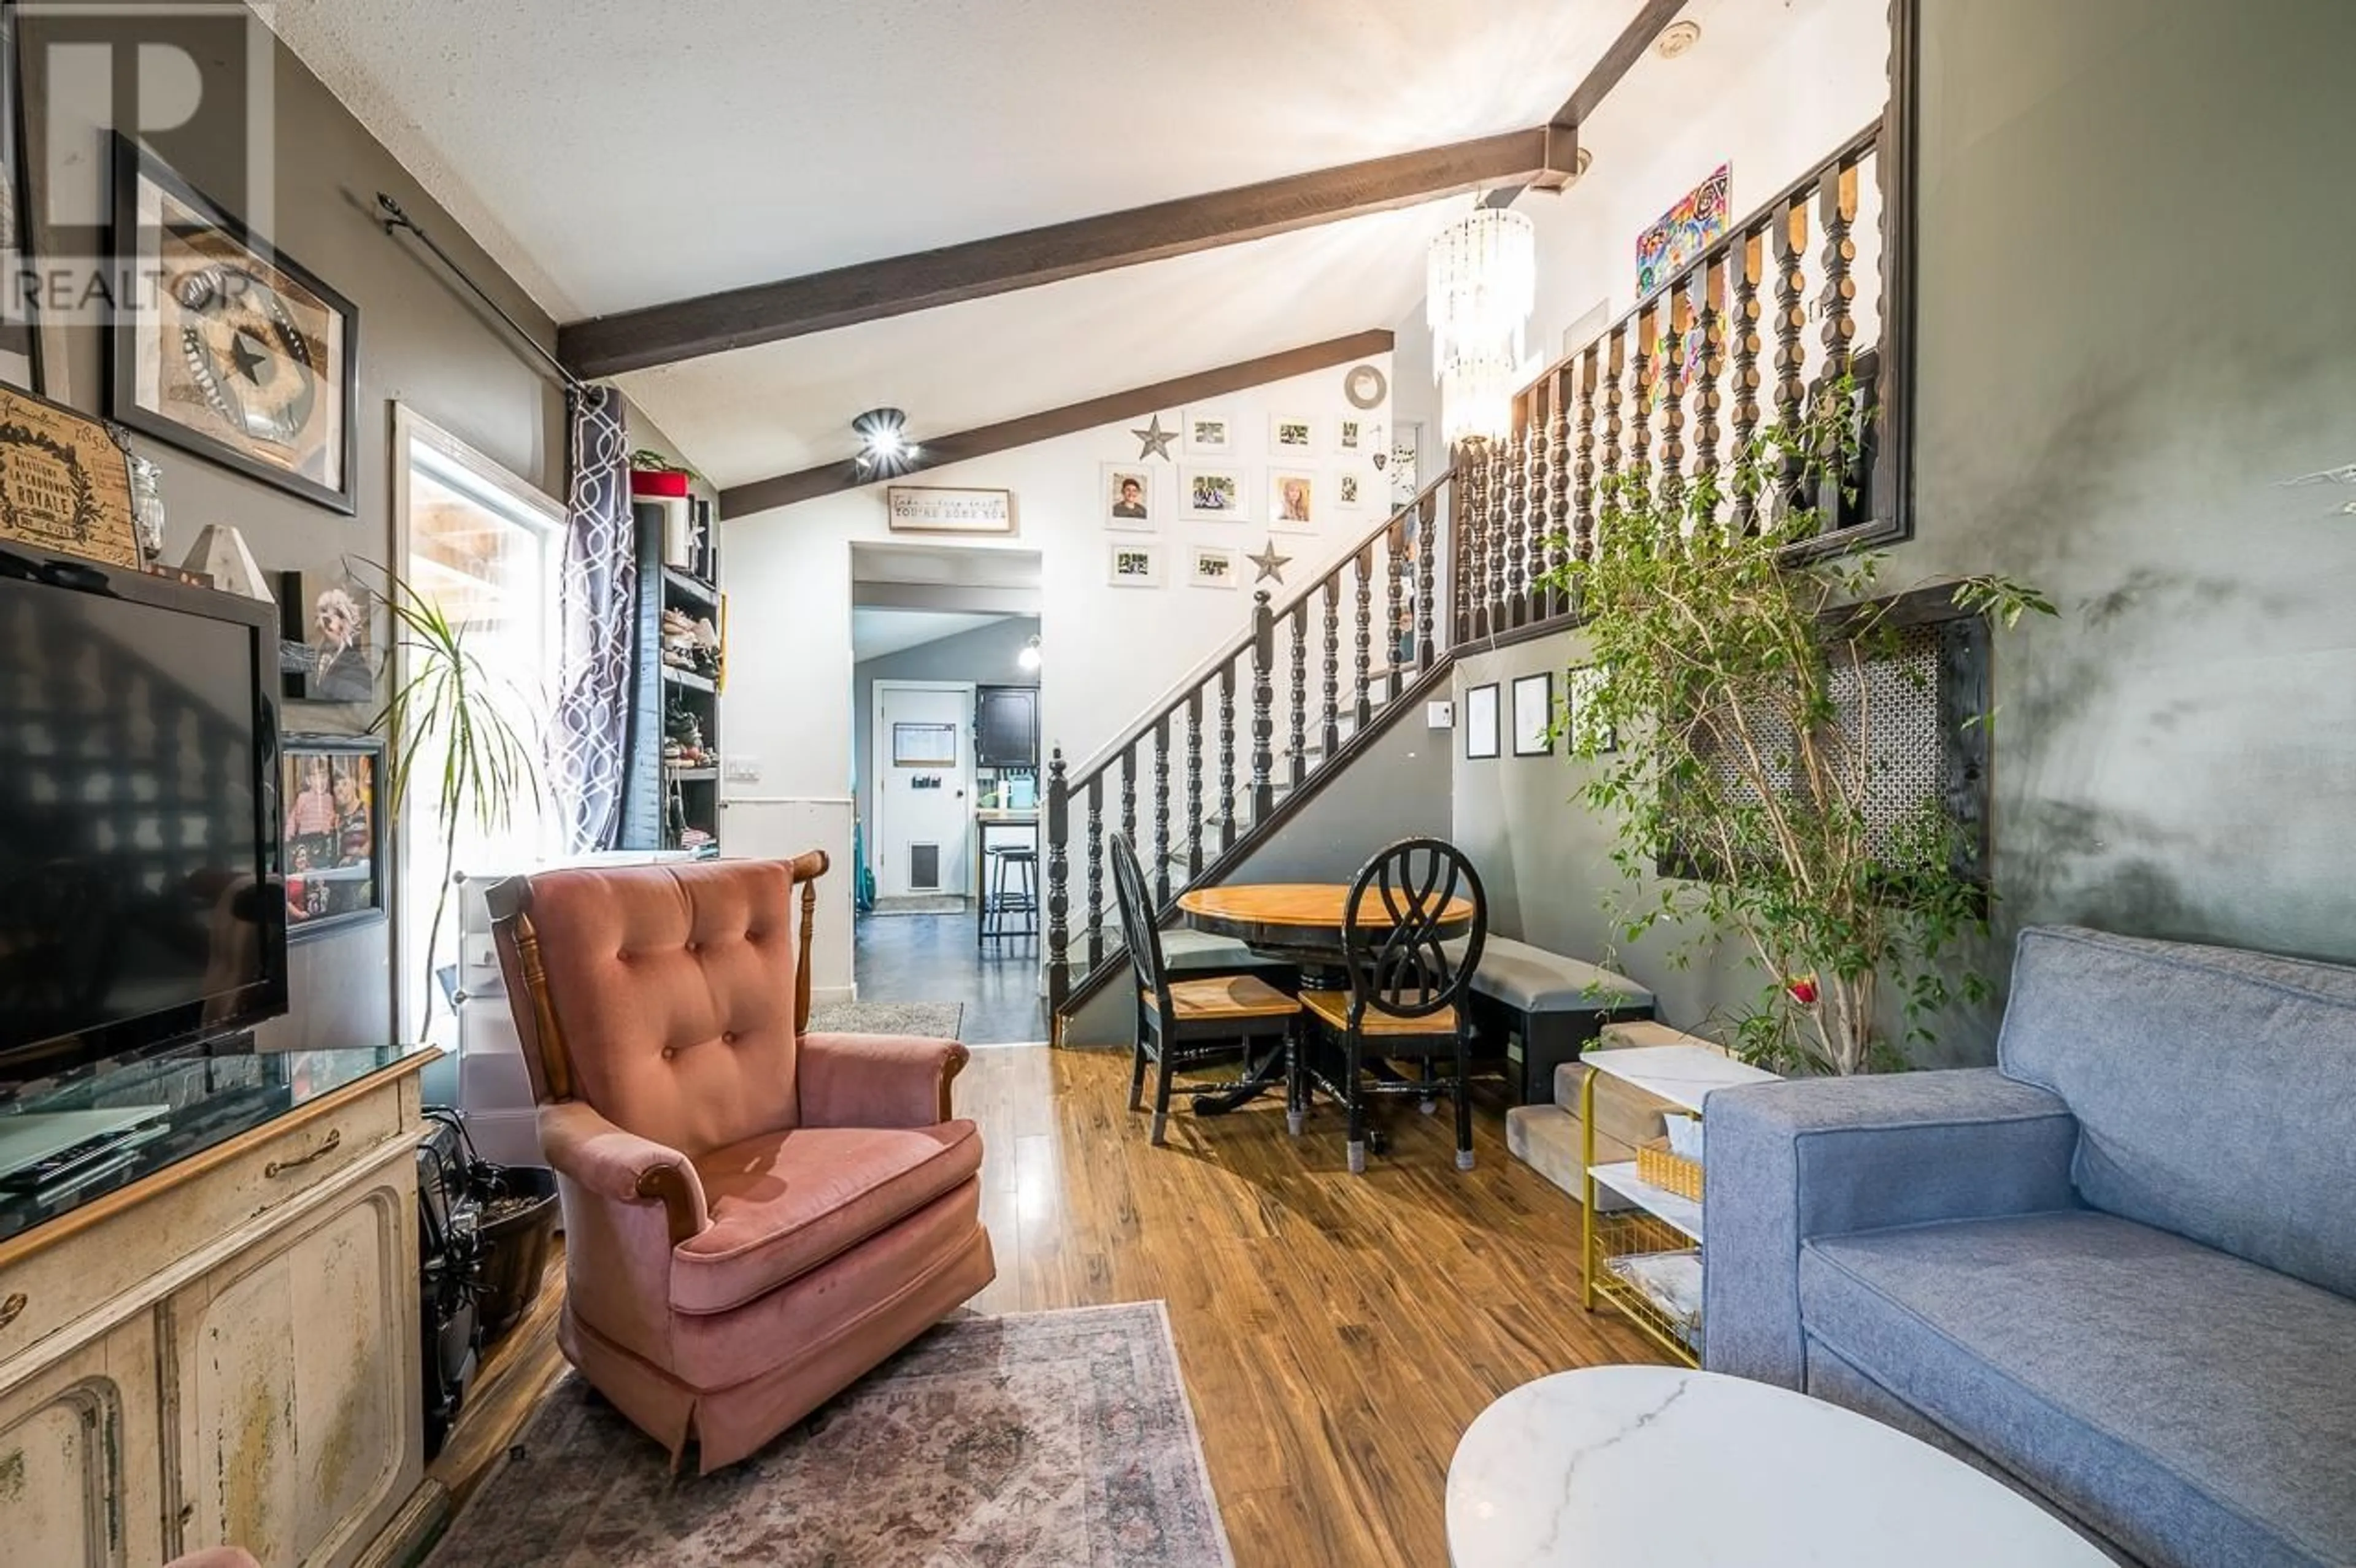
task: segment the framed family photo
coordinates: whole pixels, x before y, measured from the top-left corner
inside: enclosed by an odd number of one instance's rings
[[[119,134],[114,141],[113,259],[121,275],[139,282],[111,313],[110,409],[118,422],[346,515],[356,514],[358,312],[352,303],[190,186],[167,165],[136,143]]]
[[[1381,450],[1382,430],[1378,422],[1362,416],[1351,415],[1339,418],[1333,421],[1334,435],[1333,449],[1334,455],[1347,459],[1362,460]]]
[[[1198,456],[1225,456],[1236,452],[1235,429],[1231,416],[1224,410],[1213,408],[1187,408],[1183,414],[1183,446],[1188,454]]]
[[[1108,581],[1111,587],[1151,589],[1163,586],[1163,552],[1161,544],[1130,540],[1116,540],[1109,545],[1108,563]]]
[[[289,571],[274,574],[280,619],[280,667],[282,697],[295,701],[366,703],[372,700],[382,659],[376,635],[379,601],[362,582],[342,571],[310,572]]]
[[[281,864],[289,941],[299,941],[338,928],[380,920],[386,916],[381,795],[387,747],[382,736],[299,734],[285,737],[281,752]]]
[[[1307,471],[1276,470],[1270,474],[1269,522],[1272,531],[1302,533],[1314,532],[1319,517],[1319,475]]]
[[[1235,590],[1240,583],[1240,568],[1237,551],[1225,547],[1195,546],[1189,549],[1187,557],[1187,581],[1193,587]]]
[[[1319,452],[1316,421],[1303,414],[1276,414],[1270,420],[1269,450],[1272,458],[1280,461],[1313,460]]]
[[[1217,465],[1191,465],[1180,469],[1181,490],[1179,514],[1184,519],[1203,521],[1248,522],[1250,517],[1246,487],[1248,473],[1244,468]]]
[[[1153,531],[1158,526],[1164,507],[1155,469],[1139,464],[1103,464],[1099,490],[1103,524],[1108,528],[1129,531]]]

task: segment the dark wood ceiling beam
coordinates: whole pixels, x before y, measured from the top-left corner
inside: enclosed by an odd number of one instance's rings
[[[1395,336],[1390,329],[1374,329],[948,435],[919,441],[917,462],[895,478],[1190,403],[1196,402],[1391,351]],[[887,480],[864,477],[849,459],[724,488],[718,498],[722,518],[738,517]]]
[[[1236,243],[1496,186],[1558,187],[1570,177],[1576,157],[1576,133],[1562,126],[1543,126],[1376,159],[586,320],[559,328],[558,355],[579,377],[597,378],[829,330]]]
[[[1629,22],[1554,116],[1555,126],[1570,130],[1575,143],[1578,132],[1685,6],[1688,0],[1644,0],[1637,15]],[[1488,206],[1506,208],[1526,189],[1560,189],[1567,181],[1532,182],[1497,187],[1488,197]]]

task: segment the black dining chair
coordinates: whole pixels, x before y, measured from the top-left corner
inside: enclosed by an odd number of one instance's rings
[[[1355,874],[1345,902],[1343,938],[1348,989],[1303,992],[1301,1001],[1308,1013],[1339,1042],[1343,1059],[1337,1088],[1346,1109],[1349,1169],[1361,1174],[1365,1168],[1367,1102],[1369,1094],[1412,1094],[1428,1104],[1442,1091],[1454,1102],[1458,1169],[1473,1168],[1469,1093],[1472,1023],[1468,991],[1485,942],[1486,898],[1475,869],[1457,848],[1433,837],[1411,837],[1387,846]],[[1454,936],[1443,912],[1461,896],[1473,911],[1460,950],[1450,953]],[[1419,1062],[1419,1077],[1369,1075],[1368,1059]],[[1446,1076],[1436,1076],[1435,1066],[1445,1061]]]
[[[1138,1016],[1129,1104],[1131,1111],[1140,1109],[1149,1059],[1158,1067],[1151,1144],[1164,1144],[1173,1074],[1248,1055],[1253,1041],[1278,1038],[1286,1055],[1288,1086],[1297,1082],[1292,1070],[1300,1008],[1298,1000],[1249,973],[1173,979],[1164,960],[1160,932],[1134,851],[1123,837],[1109,836],[1116,897],[1136,983]]]

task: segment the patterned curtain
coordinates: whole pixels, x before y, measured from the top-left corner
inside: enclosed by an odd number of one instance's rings
[[[637,564],[621,393],[611,387],[581,387],[569,394],[569,525],[562,589],[562,646],[555,729],[555,784],[573,852],[612,848],[618,833],[626,763]]]

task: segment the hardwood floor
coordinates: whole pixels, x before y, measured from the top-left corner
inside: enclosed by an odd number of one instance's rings
[[[1153,1298],[1165,1300],[1220,1507],[1241,1568],[1442,1563],[1445,1469],[1462,1429],[1494,1397],[1528,1379],[1574,1366],[1660,1359],[1619,1319],[1579,1309],[1577,1205],[1505,1152],[1498,1106],[1476,1115],[1477,1169],[1455,1171],[1449,1116],[1421,1117],[1410,1102],[1377,1112],[1395,1141],[1362,1178],[1346,1173],[1338,1110],[1322,1103],[1299,1141],[1287,1137],[1277,1101],[1221,1119],[1173,1115],[1167,1147],[1146,1145],[1146,1115],[1126,1111],[1127,1055],[1027,1047],[978,1051],[958,1084],[957,1111],[980,1122],[986,1143],[984,1214],[997,1253],[998,1278],[972,1305],[992,1314]],[[552,1334],[558,1277],[527,1322],[495,1349],[472,1405],[433,1472],[463,1497],[560,1371]]]

